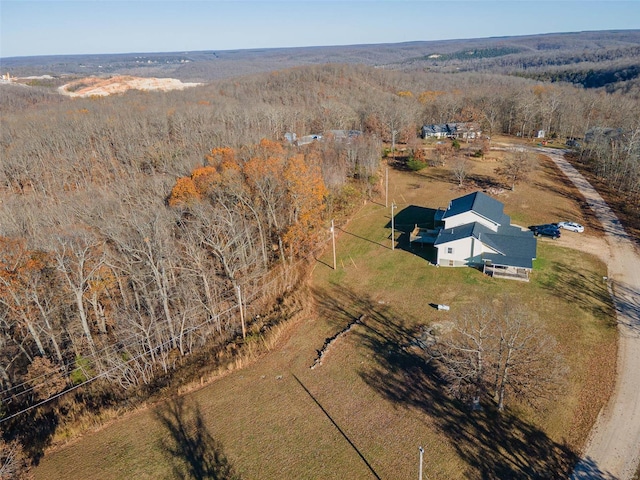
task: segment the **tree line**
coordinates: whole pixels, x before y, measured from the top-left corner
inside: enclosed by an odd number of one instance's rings
[[[4,152],[0,182],[7,187],[58,191],[82,189],[135,173],[146,175],[165,174],[177,177],[197,165],[210,148],[258,143],[262,138],[281,139],[285,132],[318,133],[333,129],[357,129],[375,135],[381,140],[391,142],[391,131],[397,131],[397,142],[409,142],[417,138],[417,132],[422,124],[477,120],[488,135],[503,133],[531,138],[540,130],[555,138],[583,138],[592,127],[620,128],[632,132],[637,129],[638,97],[628,92],[605,93],[601,90],[585,90],[563,83],[552,84],[504,75],[464,73],[453,75],[420,72],[403,73],[360,66],[326,65],[299,68],[221,81],[195,89],[158,95],[136,92],[114,98],[67,100],[54,99],[42,89],[28,89],[17,87],[0,89],[0,104],[5,112],[0,139]]]

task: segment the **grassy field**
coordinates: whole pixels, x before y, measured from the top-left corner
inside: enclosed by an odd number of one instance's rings
[[[409,248],[407,234],[416,223],[427,224],[437,207],[446,207],[451,199],[493,182],[493,171],[501,160],[493,151],[490,159],[474,160],[468,185],[459,190],[446,167],[430,168],[417,173],[391,169],[389,203],[395,202],[396,242],[391,250],[390,208],[384,206],[384,198],[363,205],[347,224],[337,226],[337,270],[331,268],[333,261],[330,249],[315,265],[308,284],[299,291],[300,312],[285,324],[277,346],[246,367],[238,369],[185,396],[125,416],[44,457],[35,473],[37,479],[141,479],[178,478],[187,471],[194,477],[231,478],[231,469],[244,479],[413,478],[418,472],[418,445],[425,448],[424,472],[430,480],[465,478],[557,478],[575,458],[611,388],[615,369],[616,333],[612,318],[613,310],[602,278],[607,268],[595,257],[562,247],[545,238],[539,242],[535,269],[529,283],[492,279],[473,269],[437,268],[428,264],[431,251]],[[424,326],[441,323],[477,300],[508,295],[537,313],[560,344],[571,375],[559,398],[538,412],[516,404],[501,416],[489,408],[476,413],[444,396],[421,352],[410,347],[413,336]],[[582,200],[550,163],[542,160],[528,182],[498,196],[514,223],[524,225],[570,219],[592,226],[594,221],[582,211]],[[310,369],[325,341],[362,316],[362,322],[332,343],[320,366]],[[450,304],[450,312],[437,311],[429,304]],[[584,235],[599,234],[590,227]]]

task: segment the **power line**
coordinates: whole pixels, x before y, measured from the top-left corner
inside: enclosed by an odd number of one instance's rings
[[[46,404],[56,399],[81,387],[106,376],[117,370],[121,370],[125,366],[134,361],[144,357],[170,344],[179,338],[194,332],[211,323],[209,318],[199,324],[188,328],[177,337],[171,337],[164,342],[154,347],[135,356],[121,364],[112,367],[82,382],[52,396],[38,402],[8,416],[0,419],[0,423],[16,417],[33,409]],[[270,286],[283,279],[284,273],[270,280],[267,284],[262,285],[263,289]],[[237,305],[236,305],[218,313],[218,316],[226,315],[237,309]],[[32,391],[36,388],[45,385],[45,381],[19,394],[13,395],[16,396]],[[246,297],[245,301],[250,302],[258,297],[258,292]],[[131,345],[139,345],[139,342],[132,343],[121,348],[116,353],[121,352]],[[292,268],[298,266],[303,261],[299,261],[291,265]],[[108,346],[100,350],[100,354],[109,348],[113,348],[113,346]],[[166,319],[161,324],[169,323]],[[82,369],[78,367],[71,372]],[[8,389],[2,393],[6,393],[12,389]],[[93,354],[87,356],[92,357],[98,353]],[[21,385],[28,383],[24,381]],[[127,338],[131,338],[135,335],[133,335]]]
[[[151,354],[152,352],[170,344],[176,338],[170,338],[161,344],[147,351],[141,353],[133,357],[120,365],[117,365],[95,376],[54,395],[1,419],[0,420],[0,424],[19,415],[50,402],[76,389],[108,375],[116,370],[120,370],[123,366],[127,365],[135,360],[139,359]],[[208,320],[198,325],[191,328],[184,332],[186,334],[199,329],[206,324],[210,322]]]
[[[103,354],[109,350],[116,354],[126,350],[133,346],[140,345],[139,339],[139,335],[133,334],[126,338],[131,339],[137,337],[133,341],[127,344],[120,341],[117,342],[122,344],[121,349],[116,349],[116,345],[107,345],[99,351],[85,355],[84,358],[95,361],[101,357],[99,355]],[[32,385],[27,389],[12,395],[13,398],[22,396],[35,390],[47,384],[47,380],[36,385]],[[157,349],[179,338],[180,337],[170,337],[167,341],[149,350],[148,354]],[[235,306],[219,313],[219,315],[223,315],[229,313],[238,307]],[[84,368],[79,366],[69,372],[69,376],[75,372],[80,371]],[[17,387],[17,386],[1,392],[0,393],[3,394],[7,393]],[[168,326],[168,320],[164,319],[159,325],[164,326],[165,322]],[[50,373],[35,378],[39,379],[51,375]],[[186,331],[182,333],[183,336],[192,332],[190,331]],[[20,384],[20,386],[31,383],[27,381]],[[99,374],[92,378],[98,379],[102,374]],[[205,321],[202,325],[209,323],[209,321]],[[57,370],[59,370],[63,367],[58,367]],[[7,401],[6,397],[2,400]],[[109,372],[113,370],[113,369],[106,371]]]

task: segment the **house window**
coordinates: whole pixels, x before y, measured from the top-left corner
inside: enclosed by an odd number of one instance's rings
[[[449,266],[454,266],[454,260],[449,260]]]
[[[449,254],[453,254],[453,248],[451,247],[447,247],[447,253]]]

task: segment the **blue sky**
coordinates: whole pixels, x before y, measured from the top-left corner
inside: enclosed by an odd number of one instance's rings
[[[304,0],[290,1],[242,0],[227,1],[211,0],[133,0],[127,1],[93,0],[65,1],[0,0],[0,57],[69,54],[160,52],[386,43],[410,41],[473,38],[591,30],[640,29],[640,0],[557,0],[553,1],[423,0],[385,0],[379,1],[357,0]]]

